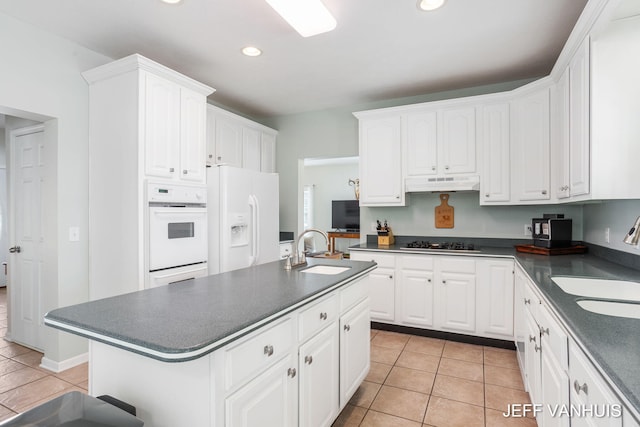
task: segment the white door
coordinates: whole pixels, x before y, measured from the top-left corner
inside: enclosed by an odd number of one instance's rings
[[[340,353],[340,407],[342,410],[369,372],[370,366],[370,330],[369,301],[366,299],[340,318],[340,341],[339,345]]]
[[[253,203],[254,215],[252,223],[254,228],[253,234],[254,265],[280,260],[279,233],[279,175],[275,173],[266,174],[255,172],[252,184]]]
[[[468,173],[475,173],[476,169],[476,134],[475,109],[471,107],[443,111],[441,115],[442,122],[441,131],[441,136],[442,140],[440,153],[441,157],[439,163],[440,171],[445,174]]]
[[[41,225],[41,188],[43,177],[43,144],[44,126],[39,125],[12,131],[10,135],[10,209],[9,216],[10,260],[8,289],[10,298],[10,336],[12,340],[37,349],[43,349],[43,325],[42,321],[44,314],[41,306],[43,249],[45,243]]]
[[[204,183],[206,178],[206,97],[198,93],[182,88],[180,92],[181,99],[180,104],[180,169],[179,173],[182,180]]]
[[[407,176],[433,175],[437,174],[437,157],[438,153],[437,144],[437,112],[433,112],[419,113],[408,115],[406,119],[407,123],[406,154]]]

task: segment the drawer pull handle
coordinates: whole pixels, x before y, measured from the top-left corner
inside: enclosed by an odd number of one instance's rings
[[[274,351],[274,349],[272,345],[266,345],[264,348],[264,354],[268,356],[269,357],[273,355]]]
[[[543,348],[540,346],[534,345],[534,349],[536,353],[537,352]]]
[[[294,378],[295,377],[297,372],[295,368],[289,368],[287,372],[287,375],[292,378]]]
[[[579,384],[578,380],[575,380],[574,383],[574,387],[578,395],[582,390],[584,393],[584,394],[588,395],[588,385],[585,383],[582,385]]]
[[[549,334],[549,330],[548,326],[547,328],[542,328],[544,327],[540,326],[540,331],[541,335],[544,335],[546,333],[548,336]]]
[[[305,356],[304,362],[307,364],[311,365],[313,362],[313,357],[311,356]]]
[[[328,316],[326,312],[321,312],[320,315],[320,319],[323,320],[327,320]]]
[[[529,341],[532,342],[536,342],[537,337],[535,336],[530,335],[529,337]]]
[[[349,330],[350,332],[350,325],[346,324],[344,326],[344,330],[348,332]]]
[[[527,304],[531,304],[531,300],[526,298],[524,300],[524,304],[527,305]]]

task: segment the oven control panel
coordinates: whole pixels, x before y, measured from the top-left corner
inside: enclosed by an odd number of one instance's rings
[[[170,183],[157,183],[149,182],[147,186],[147,199],[149,203],[174,203],[197,204],[206,204],[207,200],[207,191],[206,186],[176,184]]]

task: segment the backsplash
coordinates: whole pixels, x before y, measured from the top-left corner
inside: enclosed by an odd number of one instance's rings
[[[584,227],[583,232],[585,241],[601,246],[629,253],[636,256],[640,255],[638,248],[623,243],[623,239],[640,214],[640,200],[635,199],[631,200],[615,200],[605,201],[601,203],[589,204],[584,205],[583,211],[584,219]],[[609,228],[609,243],[606,242],[606,229]]]
[[[454,206],[454,229],[435,229],[434,210],[440,204],[439,193],[410,193],[408,207],[387,207],[361,208],[361,241],[365,235],[376,233],[370,228],[378,219],[382,221],[387,219],[395,235],[458,237],[478,237],[514,239],[529,239],[524,234],[524,224],[530,224],[533,217],[541,217],[543,213],[564,213],[566,217],[573,220],[573,241],[583,240],[583,205],[544,205],[522,206],[479,206],[478,192],[450,192],[449,205]]]

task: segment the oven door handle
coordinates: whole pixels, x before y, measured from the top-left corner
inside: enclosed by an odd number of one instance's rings
[[[249,205],[251,209],[251,226],[252,234],[250,265],[254,265],[257,263],[259,254],[259,244],[258,240],[260,235],[259,232],[259,204],[258,199],[253,195],[249,195]]]

